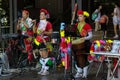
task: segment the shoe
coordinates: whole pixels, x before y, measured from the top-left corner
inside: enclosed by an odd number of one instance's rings
[[[83,68],[83,74],[82,78],[87,78],[88,70],[88,66],[87,66]]]
[[[115,35],[114,38],[118,38],[118,35]]]
[[[46,70],[44,70],[41,74],[41,75],[45,76],[43,75],[48,75],[50,73]]]
[[[87,77],[82,77],[82,80],[87,80]]]
[[[77,78],[82,77],[82,70],[83,72],[82,68],[81,68],[76,65],[75,66],[77,70],[77,72],[74,77]]]
[[[41,71],[38,72],[38,74],[42,74],[44,70],[42,67]]]
[[[77,78],[78,78],[82,77],[82,73],[78,72],[77,72],[74,77]]]

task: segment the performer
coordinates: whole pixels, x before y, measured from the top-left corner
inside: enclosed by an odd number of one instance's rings
[[[32,48],[32,44],[31,46],[33,32],[32,30],[33,22],[31,18],[29,18],[29,12],[27,10],[23,10],[22,13],[22,18],[19,18],[17,25],[17,30],[20,35],[20,43],[23,49],[23,52],[26,52],[27,50],[28,56],[28,60],[31,61],[32,59],[32,50],[31,52]]]
[[[47,10],[45,9],[41,9],[40,12],[40,20],[38,24],[36,25],[38,26],[34,26],[34,32],[36,35],[36,39],[33,41],[35,41],[34,50],[39,49],[36,51],[40,51],[42,49],[39,47],[44,45],[42,44],[46,45],[47,49],[48,48],[48,44],[47,44],[50,40],[51,35],[53,30],[52,29],[52,24],[48,21],[46,20],[49,18],[49,14]],[[48,54],[48,52],[40,52],[40,56],[41,56],[40,60],[39,60],[42,65],[41,71],[39,72],[38,73],[38,74],[45,75],[49,74],[48,70],[49,68],[49,66],[45,63],[49,61]],[[34,54],[35,56],[35,53]]]
[[[75,30],[79,32],[77,33],[80,34],[81,38],[81,40],[84,40],[84,47],[85,45],[84,49],[80,50],[79,48],[79,50],[75,50],[74,53],[75,53],[75,57],[76,65],[75,64],[77,71],[77,72],[75,76],[75,78],[81,77],[86,78],[87,78],[87,76],[88,64],[89,64],[87,59],[87,55],[85,54],[80,54],[84,51],[86,52],[84,53],[89,53],[90,47],[91,43],[90,45],[90,40],[92,37],[92,30],[91,26],[87,23],[85,21],[86,17],[89,17],[89,13],[85,11],[79,10],[77,12],[78,19],[78,23],[75,24],[75,26],[77,30]]]

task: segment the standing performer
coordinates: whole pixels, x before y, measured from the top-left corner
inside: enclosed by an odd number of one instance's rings
[[[31,46],[32,41],[32,37],[33,33],[32,29],[33,23],[31,18],[29,18],[29,12],[27,10],[23,10],[22,13],[22,18],[19,19],[17,25],[17,30],[20,34],[20,43],[23,49],[23,53],[25,51],[26,52],[27,50],[28,56],[28,60],[31,61],[32,59],[32,44]]]
[[[76,63],[75,67],[76,65],[77,72],[75,76],[75,78],[81,77],[86,78],[87,78],[87,76],[88,64],[89,64],[87,59],[87,55],[83,53],[89,53],[90,47],[91,43],[90,45],[90,40],[92,37],[92,30],[91,26],[87,23],[85,21],[86,17],[89,17],[89,13],[85,11],[79,10],[77,12],[78,19],[78,23],[75,24],[75,26],[77,30],[75,30],[79,32],[77,33],[80,34],[81,38],[75,41],[82,40],[84,41],[84,46],[83,44],[84,48],[82,49],[78,48],[77,50],[73,50],[75,54],[75,59]],[[72,43],[73,45],[73,42]]]
[[[38,74],[45,75],[49,74],[48,69],[49,69],[49,65],[48,67],[47,63],[50,59],[48,57],[48,51],[46,49],[48,45],[47,43],[50,42],[50,38],[53,30],[52,29],[52,24],[48,21],[46,20],[49,18],[49,14],[47,10],[45,9],[41,9],[40,12],[40,20],[38,24],[36,25],[38,26],[34,26],[34,32],[36,35],[36,39],[34,40],[35,42],[34,46],[34,50],[38,49],[39,53],[40,51],[40,56],[41,56],[40,60],[39,60],[42,65],[41,71],[39,72],[38,73]],[[42,50],[44,52],[41,52],[41,47],[41,46],[45,46],[46,45],[46,47],[44,47],[44,50]],[[34,54],[35,56],[35,51]]]

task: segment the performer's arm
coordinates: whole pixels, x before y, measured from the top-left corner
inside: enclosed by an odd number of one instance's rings
[[[36,20],[31,21],[34,23],[33,26],[33,32],[36,33]]]
[[[29,27],[27,23],[25,22],[23,22],[24,26],[28,29]]]
[[[94,13],[98,13],[99,11],[97,8],[94,12]]]
[[[51,29],[48,31],[44,31],[44,33],[42,34],[50,36],[51,35],[53,30]]]
[[[19,17],[17,24],[17,30],[20,30],[20,25],[21,19]]]
[[[92,37],[92,31],[90,31],[89,33],[88,31],[88,36],[85,37],[85,40],[90,40]]]
[[[22,17],[21,22],[28,30],[29,26],[23,18]]]
[[[34,24],[32,19],[29,19],[27,25],[28,23],[28,28],[32,28]]]
[[[17,25],[17,30],[20,30],[20,27],[18,22]]]
[[[53,32],[52,25],[51,23],[48,23],[46,28],[47,30],[48,31],[43,31],[43,35],[51,36],[52,32]]]

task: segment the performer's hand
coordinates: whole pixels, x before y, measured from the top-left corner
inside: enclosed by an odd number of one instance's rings
[[[44,34],[44,30],[40,30],[41,34]]]
[[[23,24],[25,20],[23,19],[25,18],[21,18],[21,21]]]
[[[21,18],[18,19],[18,24],[22,23],[21,22]]]
[[[43,37],[42,39],[45,45],[47,44],[45,39]]]
[[[80,39],[83,41],[85,41],[85,38],[83,37]]]
[[[32,20],[33,23],[36,24],[36,20]]]

